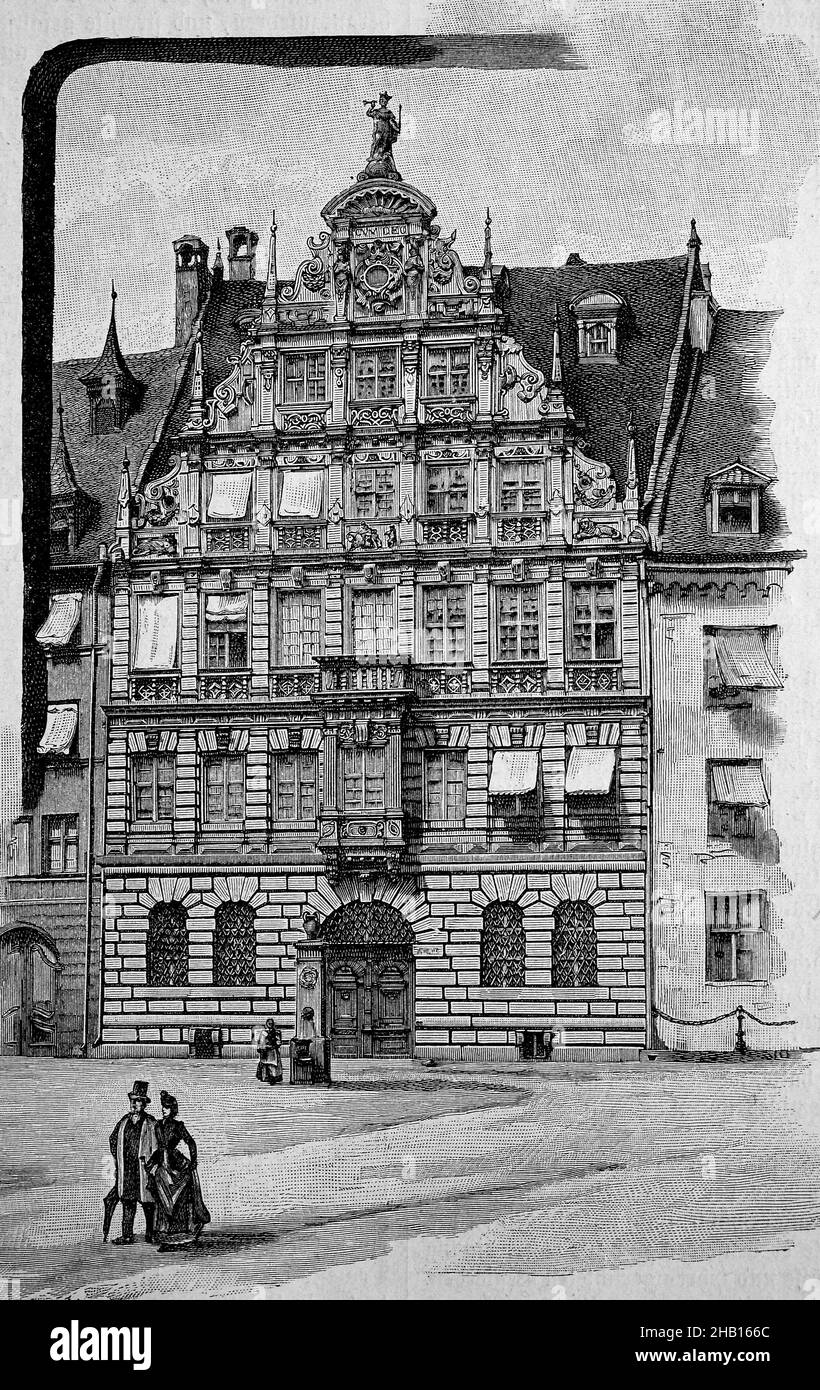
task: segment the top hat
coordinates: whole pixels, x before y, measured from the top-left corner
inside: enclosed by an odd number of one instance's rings
[[[128,1098],[141,1100],[146,1103],[150,1103],[150,1098],[148,1094],[148,1081],[135,1080],[132,1090],[128,1094]]]

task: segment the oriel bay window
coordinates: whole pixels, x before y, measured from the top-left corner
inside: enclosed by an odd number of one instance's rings
[[[384,465],[355,465],[353,475],[353,509],[356,518],[366,520],[395,517],[397,513],[396,484],[395,467],[391,464]]]
[[[317,816],[318,759],[316,753],[293,750],[276,752],[271,756],[271,778],[272,818],[274,822],[289,824],[297,823],[314,824]]]
[[[305,353],[285,352],[283,356],[283,399],[285,404],[298,403],[316,403],[325,402],[327,398],[326,379],[326,354],[322,352],[311,352]]]
[[[302,591],[281,591],[278,597],[278,623],[276,643],[279,665],[287,667],[309,667],[322,651],[321,612],[321,596],[319,591],[310,590]]]
[[[397,349],[393,348],[380,349],[355,351],[354,363],[355,399],[360,400],[389,399],[397,397],[398,379]]]
[[[462,397],[470,394],[471,374],[470,349],[464,346],[427,348],[426,356],[426,394],[431,397]]]
[[[160,753],[131,754],[132,817],[135,821],[143,823],[172,820],[174,815],[175,760],[174,754]]]
[[[205,756],[203,769],[205,821],[209,823],[242,822],[245,816],[245,759],[243,755],[217,753]]]
[[[468,464],[466,460],[462,463],[442,463],[428,464],[426,470],[426,512],[433,516],[464,516],[468,511]]]
[[[382,810],[385,806],[385,750],[381,747],[356,746],[342,748],[341,753],[341,775],[345,810]]]
[[[768,980],[769,970],[767,947],[768,934],[764,927],[766,899],[762,891],[706,894],[706,925],[707,943],[706,980],[714,983]]]
[[[352,627],[353,653],[357,656],[371,657],[397,654],[397,635],[395,623],[393,594],[391,590],[359,590],[352,593]]]
[[[616,660],[617,654],[616,587],[614,583],[597,582],[586,584],[571,585],[570,644],[570,659],[574,661]]]
[[[248,666],[248,594],[222,594],[207,597],[205,611],[206,638],[205,643],[205,664],[208,669],[242,669]]]
[[[462,750],[425,750],[423,757],[423,813],[425,821],[464,824],[466,810],[466,752]]]
[[[499,661],[524,661],[539,660],[541,656],[539,585],[504,585],[497,588],[496,595],[496,656]]]
[[[432,664],[449,663],[464,663],[467,655],[467,591],[464,585],[424,587],[423,596],[424,661]]]

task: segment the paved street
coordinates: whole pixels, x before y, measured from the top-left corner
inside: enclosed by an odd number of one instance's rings
[[[288,1298],[308,1292],[331,1297],[491,1297],[499,1294],[543,1299],[664,1297],[801,1299],[820,1287],[820,1158],[818,1154],[820,1058],[713,1064],[533,1065],[339,1063],[333,1088],[264,1087],[255,1081],[253,1061],[213,1063],[181,1061],[51,1062],[4,1059],[0,1068],[3,1155],[0,1170],[0,1276],[19,1280],[22,1297],[132,1298],[177,1297]],[[101,1199],[111,1182],[107,1138],[135,1076],[149,1079],[156,1114],[161,1086],[176,1093],[183,1117],[200,1145],[200,1173],[213,1222],[196,1250],[165,1255],[141,1242],[120,1249],[100,1241]]]

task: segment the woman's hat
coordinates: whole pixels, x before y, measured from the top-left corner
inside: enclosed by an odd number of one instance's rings
[[[148,1094],[148,1081],[135,1080],[132,1090],[128,1094],[128,1098],[141,1100],[150,1104],[150,1098]]]
[[[160,1094],[160,1100],[162,1108],[172,1110],[176,1113],[178,1109],[178,1103],[175,1097],[163,1089]]]

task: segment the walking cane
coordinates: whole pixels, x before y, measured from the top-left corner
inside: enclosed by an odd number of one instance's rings
[[[119,1198],[116,1182],[111,1190],[106,1194],[103,1200],[104,1213],[103,1236],[103,1241],[107,1243],[114,1212],[118,1204]]]

